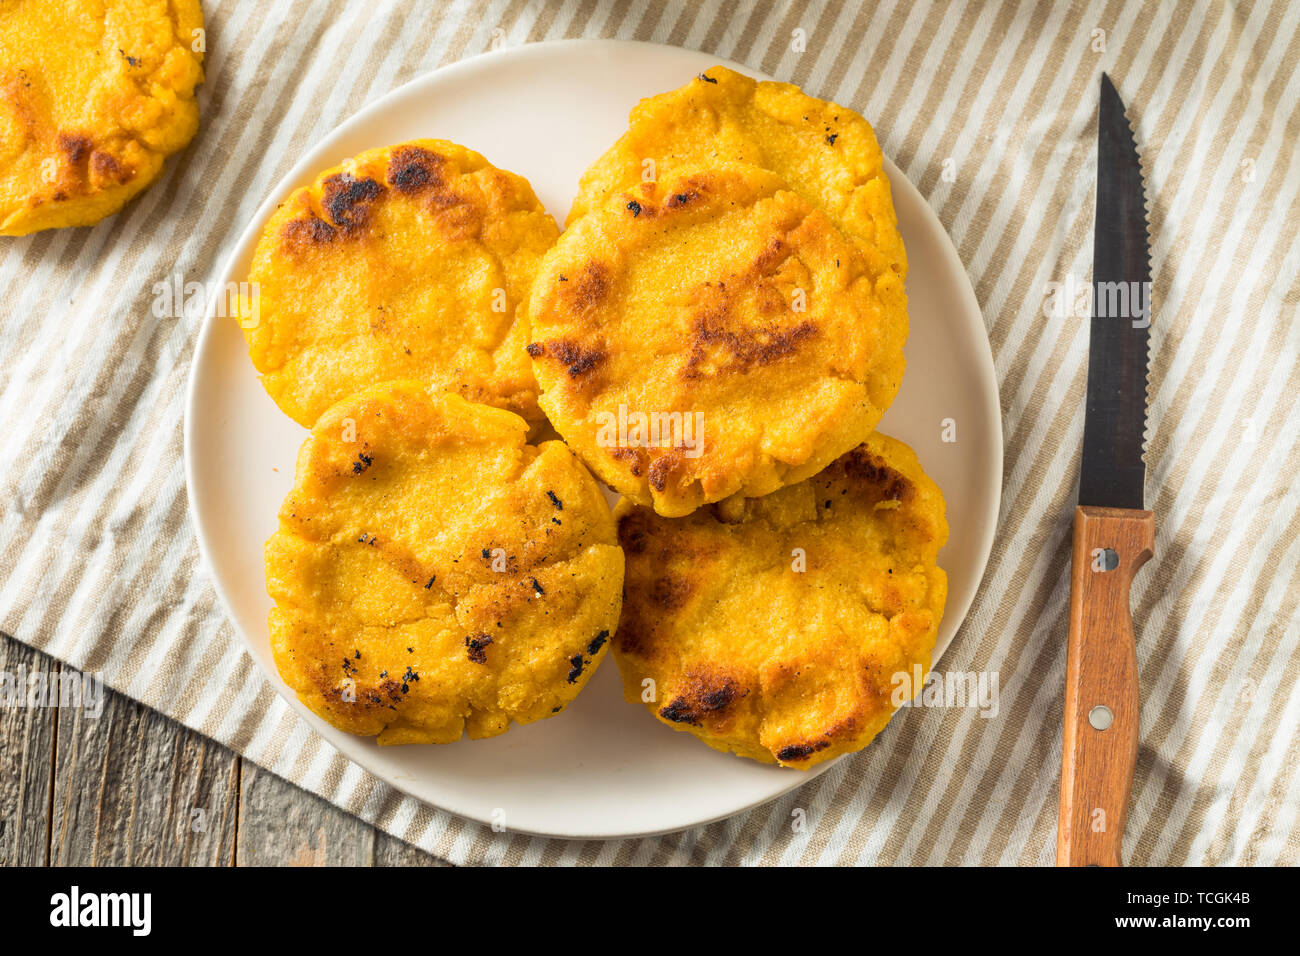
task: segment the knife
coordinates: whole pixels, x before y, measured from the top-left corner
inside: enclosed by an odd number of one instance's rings
[[[1098,122],[1098,160],[1088,378],[1078,503],[1074,517],[1061,783],[1058,823],[1057,865],[1121,865],[1120,848],[1137,757],[1139,712],[1136,648],[1130,606],[1130,586],[1137,571],[1152,556],[1155,517],[1144,506],[1144,445],[1150,313],[1150,272],[1144,184],[1139,158],[1123,104],[1108,75],[1102,74]]]

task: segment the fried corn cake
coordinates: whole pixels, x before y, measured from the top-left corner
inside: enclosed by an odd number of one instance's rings
[[[185,147],[196,132],[199,118],[194,88],[202,81],[203,23],[199,0],[5,0],[0,3],[0,235],[18,236],[49,228],[91,225],[116,212],[161,175],[167,157]]]
[[[360,154],[293,193],[270,218],[256,249],[249,277],[256,294],[245,299],[239,317],[255,365],[269,394],[286,414],[308,428],[331,405],[361,388],[386,380],[417,380],[521,415],[533,425],[541,421],[519,308],[527,295],[537,264],[559,234],[525,178],[492,166],[479,154],[443,140],[417,140]]]
[[[907,317],[903,301],[880,294],[861,244],[844,235],[827,216],[766,169],[734,164],[685,170],[654,183],[637,184],[573,223],[540,265],[528,309],[534,373],[541,390],[539,402],[552,424],[597,476],[622,495],[670,517],[732,495],[759,496],[813,475],[872,433],[903,379]]]
[[[720,66],[705,71],[680,88],[644,100],[630,112],[628,131],[585,173],[567,219],[570,225],[605,203],[609,197],[643,182],[667,176],[683,166],[710,166],[737,161],[771,170],[807,202],[826,213],[842,231],[862,241],[869,271],[876,279],[881,297],[902,296],[907,262],[880,148],[871,125],[852,109],[809,96],[792,84],[755,80]]]
[[[866,746],[918,687],[912,687],[916,667],[928,670],[947,591],[946,575],[935,560],[948,535],[943,497],[906,444],[878,433],[812,478],[763,498],[709,506],[685,518],[668,519],[625,501],[616,510],[619,537],[627,558],[624,610],[613,649],[629,702],[642,703],[664,724],[694,734],[713,748],[765,762],[803,769]]]
[[[529,446],[525,420],[506,411],[436,392],[419,382],[396,382],[371,387],[326,410],[299,453],[295,481],[265,549],[267,588],[275,603],[269,617],[270,641],[280,675],[310,709],[338,728],[386,743],[442,743],[491,736],[560,711],[578,694],[600,662],[618,622],[624,562],[608,505],[593,478],[560,441]]]

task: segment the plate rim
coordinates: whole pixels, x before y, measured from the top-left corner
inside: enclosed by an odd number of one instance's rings
[[[210,558],[212,547],[192,489],[201,486],[194,469],[196,438],[193,423],[196,416],[201,361],[221,317],[215,314],[225,284],[213,279],[187,371],[183,425],[183,454],[188,514],[194,530],[201,565],[223,612],[247,654],[281,699],[339,754],[368,774],[421,803],[481,825],[491,825],[491,819],[467,807],[436,803],[416,793],[399,778],[371,768],[354,754],[352,745],[369,742],[333,727],[305,706],[272,668],[255,653]],[[356,126],[419,85],[482,68],[490,61],[550,56],[562,49],[629,47],[664,49],[712,58],[713,63],[762,80],[774,80],[761,70],[699,50],[649,41],[596,38],[568,38],[485,51],[423,72],[364,105],[337,125],[290,167],[261,201],[221,262],[216,278],[230,278],[238,261],[251,251],[270,213],[308,176],[326,167],[312,159],[324,142],[342,139]],[[980,317],[983,330],[973,362],[984,387],[979,390],[987,419],[993,426],[988,445],[997,449],[991,464],[996,502],[974,551],[979,555],[979,573],[956,609],[950,592],[944,619],[959,619],[949,639],[932,652],[932,669],[952,643],[966,618],[987,572],[1000,515],[1005,451],[999,392],[992,348],[971,279],[946,228],[925,196],[886,154],[883,160],[893,193],[908,189],[919,202],[927,227],[943,237],[938,244],[947,272],[962,275],[958,295],[967,309]],[[806,771],[791,772],[788,786],[719,814],[659,828],[575,833],[512,826],[509,832],[555,839],[597,840],[641,838],[673,833],[727,819],[771,802],[808,783],[841,762],[847,754]]]

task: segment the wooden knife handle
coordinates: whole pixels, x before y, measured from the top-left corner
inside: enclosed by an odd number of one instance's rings
[[[1138,682],[1135,639],[1130,608],[1130,585],[1136,573],[1152,555],[1154,540],[1153,512],[1079,505],[1075,510],[1057,855],[1057,866],[1121,866],[1120,849],[1137,756],[1139,721]]]

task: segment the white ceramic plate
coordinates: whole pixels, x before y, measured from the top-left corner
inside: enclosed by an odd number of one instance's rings
[[[307,433],[280,413],[261,387],[236,323],[209,311],[199,338],[189,386],[185,446],[189,499],[200,546],[218,593],[253,657],[292,707],[343,754],[397,788],[464,817],[491,823],[496,812],[511,831],[570,837],[615,837],[670,831],[721,818],[777,797],[811,778],[809,774],[727,756],[660,725],[643,709],[623,702],[614,662],[607,662],[566,712],[492,739],[445,745],[383,748],[337,730],[310,713],[279,679],[269,649],[262,549],[293,476],[296,453]],[[581,40],[526,46],[468,59],[415,80],[368,106],[306,154],[262,205],[231,252],[218,284],[245,280],[256,239],[274,206],[319,171],[365,149],[419,137],[447,138],[480,152],[493,163],[526,176],[549,211],[562,224],[580,175],[625,129],[628,111],[641,98],[677,87],[718,61],[706,54],[650,44]],[[919,193],[892,164],[887,164],[909,260],[910,330],[907,377],[882,427],[912,445],[947,497],[951,536],[939,559],[949,574],[950,592],[935,657],[947,647],[966,613],[986,565],[996,521],[1001,481],[1002,441],[995,376],[984,324],[967,276],[944,229]],[[941,441],[941,421],[956,419],[958,442]],[[883,128],[889,116],[868,117]]]

